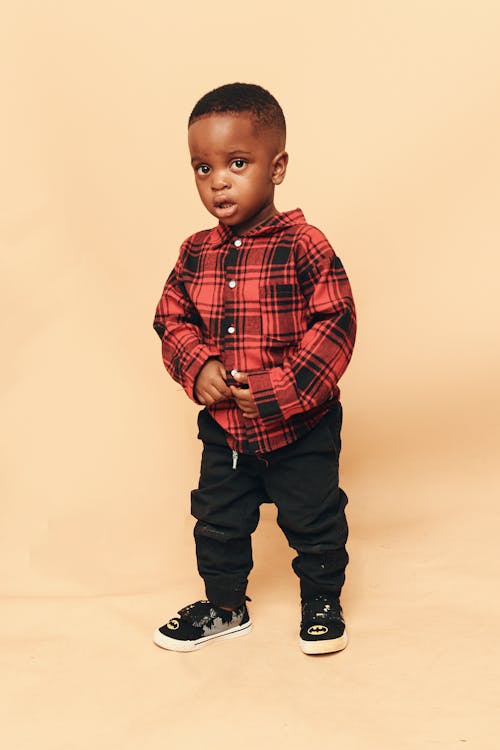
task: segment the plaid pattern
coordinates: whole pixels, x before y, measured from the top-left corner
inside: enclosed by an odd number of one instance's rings
[[[233,400],[220,401],[207,409],[225,431],[230,448],[245,453],[266,453],[294,441],[314,427],[329,409],[330,401],[339,399],[338,381],[348,365],[356,337],[356,312],[348,279],[341,262],[323,233],[307,223],[301,209],[277,214],[239,238],[225,224],[193,234],[183,243],[177,263],[168,278],[156,310],[154,328],[162,340],[162,354],[166,369],[195,403],[194,386],[196,377],[206,361],[213,357],[220,359],[226,370],[228,384],[238,385],[231,373],[234,369],[249,374],[249,386],[259,411],[259,418],[245,419]]]

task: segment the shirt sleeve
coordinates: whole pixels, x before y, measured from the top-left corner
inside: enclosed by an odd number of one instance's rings
[[[178,261],[168,277],[156,309],[153,326],[162,342],[162,356],[165,367],[173,379],[181,385],[191,400],[200,405],[194,393],[195,380],[204,364],[211,358],[220,359],[221,355],[217,349],[204,343],[199,315],[188,295],[181,279],[181,271],[188,239],[181,248]]]
[[[280,367],[250,373],[248,377],[249,386],[261,418],[266,421],[280,417],[286,420],[296,414],[308,411],[337,396],[339,392],[337,383],[344,372],[351,358],[356,335],[356,312],[351,288],[343,265],[323,233],[313,227],[308,227],[308,231],[297,240],[296,261],[298,279],[307,304],[306,313],[310,322],[308,328],[299,345]]]

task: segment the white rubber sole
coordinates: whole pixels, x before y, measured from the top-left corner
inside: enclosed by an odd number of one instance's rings
[[[235,638],[246,635],[252,631],[252,621],[248,620],[245,624],[224,631],[217,634],[207,636],[194,641],[182,641],[166,636],[158,629],[154,632],[153,637],[154,643],[164,649],[176,651],[186,652],[198,650],[203,647],[216,640]]]
[[[305,654],[313,655],[317,654],[332,653],[343,650],[348,645],[348,639],[347,632],[344,632],[344,634],[338,638],[313,641],[306,641],[299,637],[300,647]]]

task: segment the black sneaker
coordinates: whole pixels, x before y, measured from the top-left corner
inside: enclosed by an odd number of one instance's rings
[[[341,606],[338,598],[333,598],[326,595],[319,595],[302,602],[302,618],[300,632],[300,645],[303,652],[307,654],[319,654],[340,651],[346,647],[348,640]]]
[[[178,651],[193,651],[206,645],[215,639],[232,638],[244,635],[250,632],[252,625],[245,602],[239,608],[230,611],[216,606],[206,600],[201,600],[187,606],[178,611],[178,616],[170,619],[166,624],[155,631],[153,637],[154,642],[159,646],[166,649]]]

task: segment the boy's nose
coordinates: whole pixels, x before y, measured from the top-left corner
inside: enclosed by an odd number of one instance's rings
[[[226,173],[219,172],[213,174],[212,185],[212,190],[220,190],[229,187],[230,182]]]

